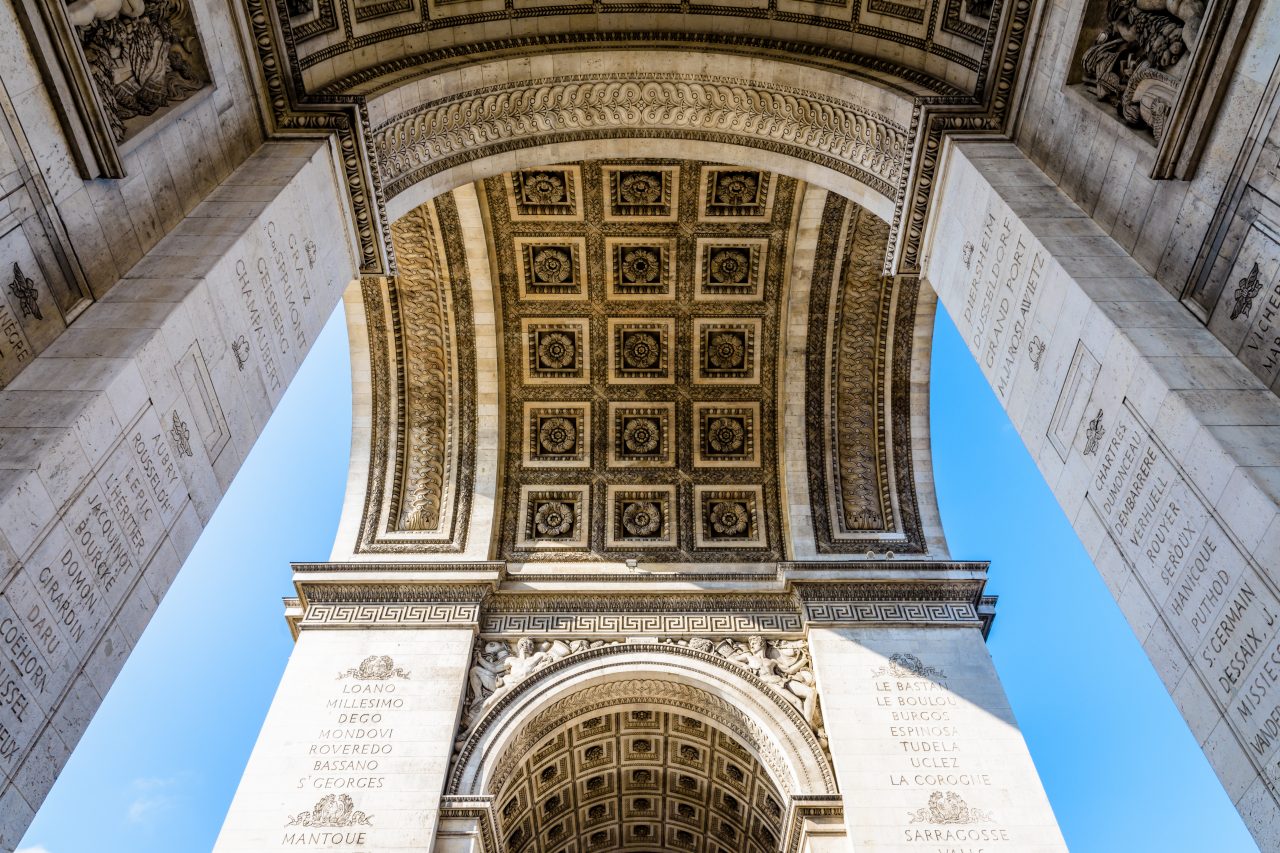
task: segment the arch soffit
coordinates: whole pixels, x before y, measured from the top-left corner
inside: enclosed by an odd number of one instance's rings
[[[918,106],[917,99],[885,83],[777,59],[673,50],[612,50],[558,54],[551,58],[550,73],[534,73],[534,63],[494,60],[409,80],[368,99],[369,141],[380,175],[388,218],[392,221],[440,194],[472,181],[520,168],[585,158],[669,156],[672,138],[679,140],[688,157],[764,168],[801,179],[847,197],[889,222],[908,178]]]
[[[763,682],[719,658],[685,647],[654,643],[627,643],[588,650],[555,663],[521,683],[485,713],[462,742],[445,793],[464,796],[494,793],[523,756],[546,737],[577,718],[620,705],[678,708],[680,712],[730,729],[748,744],[784,794],[837,794],[835,774],[816,735],[792,704],[773,694]]]

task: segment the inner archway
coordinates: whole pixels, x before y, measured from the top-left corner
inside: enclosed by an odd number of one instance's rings
[[[690,851],[694,853],[762,853],[776,850],[783,831],[784,799],[767,770],[735,735],[710,721],[661,708],[628,706],[583,715],[561,726],[532,747],[500,788],[495,799],[499,838],[506,853],[609,853],[613,851]]]

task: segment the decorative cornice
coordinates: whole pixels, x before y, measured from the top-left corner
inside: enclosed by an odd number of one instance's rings
[[[478,604],[454,603],[395,603],[375,604],[343,603],[313,603],[308,606],[305,614],[297,624],[300,629],[322,627],[326,628],[425,627],[470,627],[477,623],[480,609]]]

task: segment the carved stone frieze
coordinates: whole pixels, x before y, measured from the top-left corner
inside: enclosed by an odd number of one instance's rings
[[[659,641],[694,649],[701,652],[717,655],[744,668],[800,711],[806,720],[819,734],[820,740],[824,740],[819,705],[818,691],[807,644],[804,640],[773,639],[756,634],[742,639],[726,637],[714,640],[698,636],[682,639]]]
[[[521,682],[552,663],[579,652],[619,642],[602,640],[576,639],[567,640],[555,639],[536,641],[528,636],[513,640],[483,638],[477,641],[468,675],[468,688],[463,713],[463,731],[470,729],[486,709]]]
[[[777,150],[798,151],[851,175],[885,195],[893,197],[910,153],[908,130],[885,117],[832,96],[784,87],[766,87],[751,81],[689,75],[641,75],[606,75],[526,81],[514,86],[490,88],[423,105],[392,118],[374,129],[371,141],[386,192],[392,196],[448,164],[473,159],[479,153],[510,147],[508,140],[528,145],[543,136],[547,142],[590,137],[643,124],[647,135],[716,139]]]

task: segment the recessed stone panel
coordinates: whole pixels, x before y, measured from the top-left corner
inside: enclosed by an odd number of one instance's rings
[[[675,418],[675,404],[671,402],[654,403],[609,403],[609,442],[608,464],[614,467],[672,467],[675,460],[673,433]]]
[[[699,215],[701,219],[725,222],[766,222],[772,215],[773,198],[771,191],[772,176],[769,172],[729,167],[709,166],[702,169],[700,180],[700,206]]]
[[[675,274],[675,240],[660,238],[647,239],[625,238],[605,238],[605,251],[607,294],[608,299],[629,300],[674,300]]]
[[[515,255],[519,269],[519,290],[521,298],[531,300],[581,300],[587,297],[587,282],[583,264],[586,253],[585,240],[579,237],[549,238],[515,238]]]
[[[578,220],[583,219],[583,206],[581,194],[581,167],[565,165],[518,171],[510,174],[511,216],[516,221],[535,219]]]
[[[585,384],[590,381],[589,324],[587,318],[530,318],[522,321],[524,383],[530,385]]]
[[[697,240],[694,299],[698,301],[762,301],[765,266],[768,250],[768,238],[705,238]]]
[[[757,485],[731,487],[709,486],[694,486],[695,547],[708,549],[765,548],[767,544],[761,522],[762,489]]]
[[[674,382],[674,360],[671,350],[674,334],[674,319],[641,320],[610,319],[608,323],[609,335],[609,383],[669,385]]]
[[[565,467],[578,468],[590,466],[590,403],[570,403],[564,404],[531,402],[524,405],[524,428],[525,432],[523,462],[526,467]]]
[[[674,548],[677,542],[676,529],[675,486],[668,485],[653,487],[608,486],[606,505],[606,547],[615,549]]]
[[[587,518],[589,510],[589,487],[585,485],[554,487],[523,486],[521,490],[520,503],[520,525],[517,542],[520,549],[583,550],[587,545]]]
[[[678,212],[679,166],[644,165],[608,166],[603,167],[604,217],[606,221],[640,220],[645,221],[676,221]]]
[[[760,407],[758,403],[738,403],[734,404],[695,402],[693,406],[693,428],[695,435],[693,461],[694,467],[753,467],[759,464],[759,431]]]
[[[761,320],[753,318],[703,318],[693,318],[693,333],[694,355],[692,370],[693,384],[757,384],[759,380],[759,345]]]

